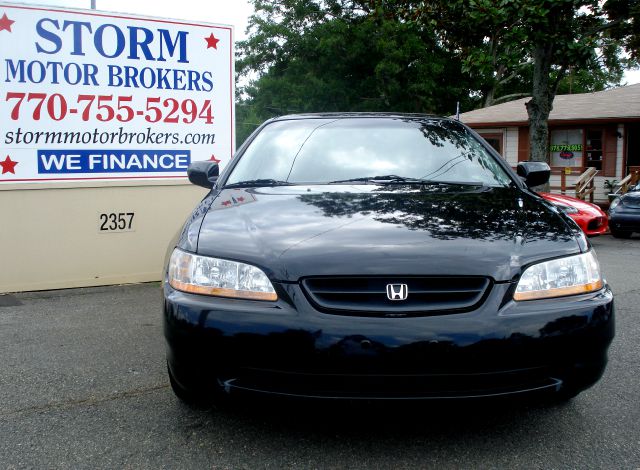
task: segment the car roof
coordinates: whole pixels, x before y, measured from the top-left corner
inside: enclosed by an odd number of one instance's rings
[[[430,114],[410,113],[378,112],[328,112],[324,113],[306,113],[285,115],[273,118],[272,121],[291,120],[318,119],[338,119],[361,118],[373,118],[406,119],[419,121],[427,119],[430,120],[436,120],[460,122],[449,118]]]

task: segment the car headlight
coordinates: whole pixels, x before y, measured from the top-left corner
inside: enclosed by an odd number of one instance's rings
[[[583,254],[551,260],[533,265],[526,269],[520,279],[513,297],[516,301],[540,299],[580,294],[596,291],[602,288],[604,284],[597,259],[593,250]]]
[[[579,212],[579,210],[574,207],[562,204],[556,204],[557,207],[561,210],[567,214],[575,214]]]
[[[619,205],[621,201],[620,198],[615,198],[610,204],[609,211],[613,210]]]
[[[271,283],[263,271],[252,265],[221,259],[196,255],[175,248],[171,256],[168,269],[168,282],[175,290],[198,294],[254,300],[264,300],[273,301],[277,300],[277,295]]]

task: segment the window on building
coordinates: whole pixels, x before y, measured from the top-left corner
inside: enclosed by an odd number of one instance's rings
[[[601,130],[586,130],[586,153],[585,166],[589,167],[593,167],[598,170],[602,170],[603,150],[603,134]]]
[[[503,137],[502,133],[481,133],[480,134],[488,144],[496,150],[500,155],[504,156],[503,149]]]
[[[583,163],[583,129],[569,129],[567,130],[552,130],[550,134],[550,141],[551,165],[562,167],[582,167]]]

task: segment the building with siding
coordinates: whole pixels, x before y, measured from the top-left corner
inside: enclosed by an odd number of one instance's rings
[[[640,166],[640,83],[599,92],[556,96],[549,119],[549,150],[552,169],[570,173],[566,184],[572,184],[586,167],[593,167],[597,169],[595,201],[606,201],[607,190],[604,186],[604,179],[623,179],[630,170]],[[514,167],[521,161],[529,160],[529,136],[528,117],[525,105],[529,97],[460,114],[460,120],[476,130]],[[559,176],[553,175],[551,185],[559,185]]]

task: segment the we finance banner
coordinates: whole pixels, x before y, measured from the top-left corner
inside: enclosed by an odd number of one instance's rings
[[[0,184],[138,179],[185,178],[189,163],[196,160],[212,160],[224,165],[234,153],[234,48],[232,27],[93,11],[33,7],[0,2]]]

